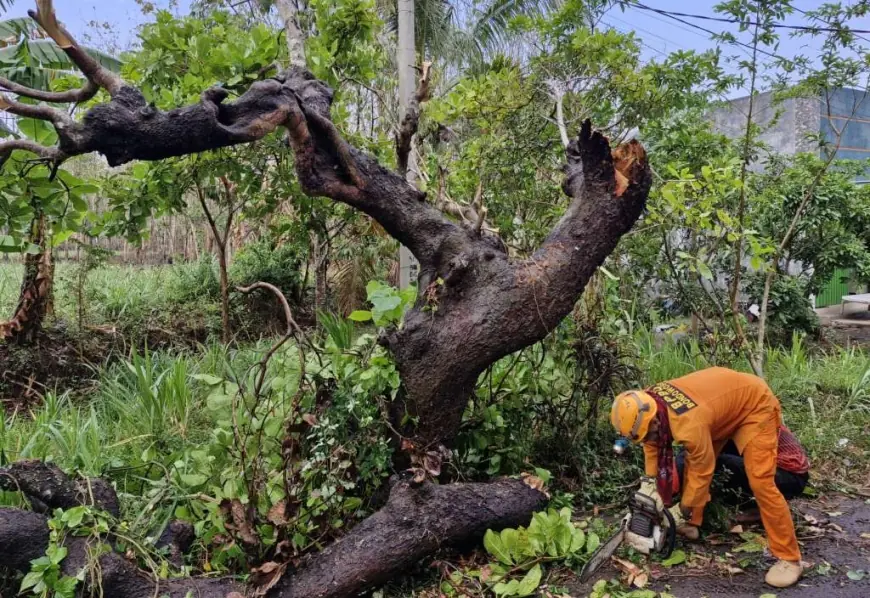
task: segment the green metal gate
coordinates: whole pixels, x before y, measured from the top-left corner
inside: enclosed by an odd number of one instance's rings
[[[843,296],[848,294],[848,285],[850,273],[848,269],[836,269],[831,280],[823,287],[816,299],[816,307],[818,308],[841,304]]]

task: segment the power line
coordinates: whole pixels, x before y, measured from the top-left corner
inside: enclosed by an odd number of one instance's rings
[[[628,0],[642,9],[673,17],[683,17],[702,20],[736,24],[746,24],[756,26],[765,26],[774,28],[814,32],[827,32],[840,33],[845,32],[858,34],[863,33],[870,33],[870,30],[852,29],[840,27],[822,27],[806,25],[792,25],[781,23],[772,23],[766,24],[756,21],[746,20],[730,17],[721,17],[664,10],[644,5],[639,2]]]
[[[792,5],[788,5],[791,9],[808,17],[822,22],[828,25],[834,25],[830,22],[817,15],[812,14],[797,7]],[[851,33],[856,35],[856,37],[865,41],[870,42],[870,38],[868,38],[857,34],[864,32],[860,30],[838,28],[834,30],[838,32],[843,31],[847,31]]]
[[[651,36],[661,40],[667,44],[670,44],[685,49],[689,49],[685,46],[675,42],[646,29],[641,28],[615,16],[611,13],[607,13],[606,16],[608,18],[624,24],[625,25],[634,30],[643,32]]]
[[[622,0],[630,5],[643,10],[660,14],[673,20],[679,22],[707,33],[715,38],[721,37],[721,33],[706,28],[686,20],[670,12],[650,7],[635,0]],[[756,52],[778,60],[793,64],[794,61],[763,49],[741,41],[736,39],[731,39],[731,43],[742,46]]]
[[[667,25],[695,35],[708,41],[709,37],[695,29],[687,27],[669,20],[666,20],[655,14],[648,14],[647,12],[646,16],[659,22]],[[625,8],[640,10],[636,7],[629,4],[624,4]]]
[[[666,57],[669,55],[667,53],[646,43],[639,37],[635,40],[648,49],[661,55],[662,56]],[[601,21],[610,28],[625,34],[627,33],[631,33],[631,30],[627,31],[624,29],[613,24],[608,22],[602,16]],[[609,17],[611,15],[606,15]]]

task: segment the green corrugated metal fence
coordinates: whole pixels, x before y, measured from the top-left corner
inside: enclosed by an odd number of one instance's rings
[[[831,280],[825,285],[816,298],[816,307],[818,308],[841,304],[843,296],[848,294],[848,283],[850,272],[846,269],[836,269]]]

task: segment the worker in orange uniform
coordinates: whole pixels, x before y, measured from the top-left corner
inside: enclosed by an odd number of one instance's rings
[[[742,457],[748,483],[757,503],[772,553],[778,560],[768,571],[765,580],[769,585],[782,588],[795,584],[802,574],[801,557],[789,506],[775,483],[779,431],[782,424],[780,403],[765,382],[756,376],[716,367],[703,370],[641,390],[628,391],[617,396],[611,411],[611,422],[618,432],[632,441],[644,445],[646,475],[655,478],[655,483],[649,482],[645,491],[670,507],[675,493],[682,491],[677,515],[686,520],[678,522],[678,533],[691,539],[697,539],[705,505],[710,501],[710,486],[719,453],[730,440]],[[683,446],[685,456],[684,479],[681,487],[673,449],[674,442]]]

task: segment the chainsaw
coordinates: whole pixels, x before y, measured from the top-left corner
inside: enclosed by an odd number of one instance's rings
[[[654,499],[637,491],[628,501],[628,512],[623,518],[617,532],[606,542],[598,548],[583,568],[580,575],[580,583],[585,582],[614,554],[620,545],[625,542],[643,554],[659,553],[666,559],[673,551],[676,541],[676,525],[672,514],[666,509],[659,509]]]

